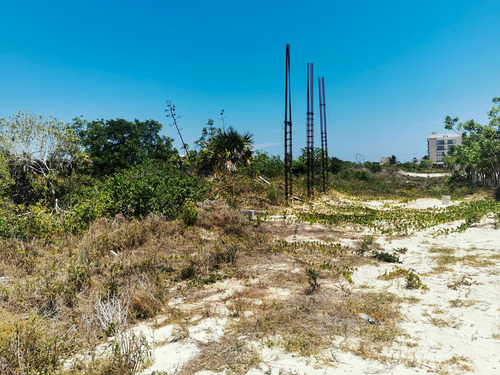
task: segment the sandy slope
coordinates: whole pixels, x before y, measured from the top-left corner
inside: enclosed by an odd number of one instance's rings
[[[360,267],[353,275],[354,290],[388,291],[403,298],[402,311],[404,319],[400,326],[406,333],[404,340],[395,342],[384,355],[393,360],[385,363],[363,359],[351,353],[340,350],[336,342],[324,357],[328,359],[329,364],[319,363],[316,359],[299,357],[275,348],[271,349],[258,342],[249,344],[262,360],[260,368],[250,370],[247,374],[280,374],[313,374],[421,374],[425,373],[458,374],[472,371],[476,374],[500,374],[500,229],[495,229],[491,217],[464,232],[437,236],[435,227],[408,237],[396,238],[381,236],[376,240],[383,249],[407,248],[406,252],[400,255],[401,267],[415,270],[430,290],[407,290],[404,279],[385,280],[380,277],[395,268],[394,264],[374,263]],[[194,358],[200,351],[200,344],[215,342],[221,338],[232,319],[225,303],[232,294],[245,287],[241,281],[227,280],[207,287],[209,293],[199,304],[210,304],[216,313],[209,317],[196,316],[186,332],[181,337],[172,324],[155,329],[152,323],[137,326],[134,330],[143,332],[154,347],[154,364],[141,374],[150,374],[156,371],[165,371],[170,375]],[[413,208],[441,207],[441,200],[420,200],[407,204]],[[287,298],[287,290],[276,287],[265,292],[276,298]],[[437,257],[446,253],[454,260],[437,270]],[[171,306],[183,309],[189,308],[182,299],[171,302]],[[273,265],[290,271],[295,272],[288,263]],[[208,371],[197,373],[206,375],[215,373]],[[441,227],[454,227],[455,222]]]
[[[423,178],[434,178],[447,177],[451,175],[451,173],[419,173],[402,171],[401,169],[400,173],[407,176]]]

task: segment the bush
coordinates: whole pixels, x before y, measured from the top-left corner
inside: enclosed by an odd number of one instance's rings
[[[278,190],[274,185],[273,187],[272,185],[267,188],[267,199],[273,204],[277,204],[278,202]]]
[[[377,173],[382,171],[382,167],[379,163],[375,163],[371,162],[367,161],[369,162],[365,162],[364,166],[369,169],[372,173]]]
[[[384,262],[393,263],[401,263],[398,256],[385,252],[379,252],[374,250],[372,253],[372,257]]]
[[[369,180],[371,179],[371,175],[366,171],[362,170],[358,170],[354,172],[354,177],[359,180]]]
[[[194,203],[190,201],[190,202],[186,203],[181,213],[180,217],[183,222],[186,226],[191,226],[195,223],[198,216],[198,211]]]
[[[88,188],[85,194],[84,204],[96,206],[96,211],[82,206],[80,216],[82,221],[77,221],[77,226],[97,216],[122,214],[127,217],[144,217],[152,213],[159,213],[164,215],[169,219],[175,219],[182,210],[185,201],[191,200],[196,201],[200,199],[204,189],[198,178],[175,169],[170,165],[152,161],[148,161],[140,165],[127,170],[122,170],[107,178],[102,182],[98,182],[94,188]]]
[[[16,205],[4,202],[0,202],[0,238],[15,238],[26,239],[36,237],[47,237],[56,234],[61,233],[63,229],[60,223],[61,215],[57,213],[52,213],[52,210],[46,206],[44,202],[40,201],[35,204],[30,206]]]
[[[74,233],[81,233],[85,231],[91,223],[100,217],[105,215],[105,206],[103,201],[96,201],[86,200],[74,206],[72,212],[71,212],[64,216],[63,225],[65,230]]]
[[[244,172],[254,177],[261,175],[266,177],[271,178],[279,177],[283,175],[284,167],[284,163],[279,156],[271,155],[271,156],[264,152],[257,151],[255,156],[251,159],[251,164],[247,166],[242,166],[239,168],[241,172]]]
[[[14,317],[5,311],[1,311],[2,321],[0,324],[0,369],[2,374],[7,375],[30,374],[53,374],[60,367],[60,361],[69,350],[70,340],[53,334],[49,329],[46,322],[36,317],[32,317],[25,319]],[[7,322],[6,326],[3,325]]]

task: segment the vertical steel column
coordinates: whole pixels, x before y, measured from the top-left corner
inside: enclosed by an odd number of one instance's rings
[[[313,64],[308,62],[307,67],[307,100],[306,133],[307,169],[307,189],[308,197],[312,198],[314,194],[314,124],[313,89]]]
[[[285,140],[284,145],[285,149],[284,151],[285,173],[285,200],[287,205],[292,198],[292,128],[291,103],[290,66],[290,45],[286,44],[286,66],[285,89],[285,115],[284,126],[285,124],[284,135]]]
[[[328,155],[327,136],[326,115],[325,92],[324,81],[324,77],[318,77],[319,95],[320,116],[321,130],[321,138],[322,160],[322,166],[323,188],[323,192],[326,192],[327,187],[328,175]]]

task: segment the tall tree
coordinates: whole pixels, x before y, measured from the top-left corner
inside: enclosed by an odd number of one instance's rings
[[[14,181],[14,200],[20,203],[30,203],[29,201],[39,199],[43,197],[48,199],[55,204],[56,194],[56,181],[58,176],[65,173],[78,157],[82,157],[82,151],[73,128],[68,124],[58,120],[51,116],[45,118],[29,112],[19,112],[14,116],[8,119],[0,118],[0,139],[2,152],[9,161],[11,175]]]
[[[453,118],[450,116],[445,117],[445,128],[449,130],[455,130],[462,133],[462,145],[455,145],[448,152],[446,159],[446,164],[455,169],[455,176],[465,176],[471,180],[489,186],[499,187],[500,177],[500,97],[496,97],[492,99],[493,105],[492,109],[488,112],[489,124],[483,126],[472,119],[460,124],[458,117]]]
[[[117,170],[128,168],[141,163],[149,159],[169,160],[176,152],[172,145],[172,139],[159,134],[162,128],[161,124],[153,120],[140,121],[136,119],[132,122],[123,119],[107,120],[102,119],[97,121],[88,122],[80,120],[76,121],[75,125],[79,130],[82,144],[90,156],[92,163],[91,171],[95,175],[104,175],[113,173]]]

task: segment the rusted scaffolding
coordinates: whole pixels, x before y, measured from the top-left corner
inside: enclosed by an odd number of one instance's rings
[[[306,137],[307,167],[307,193],[309,198],[312,198],[314,195],[314,127],[313,92],[313,63],[307,63],[307,105],[306,128]]]
[[[284,154],[285,170],[285,200],[288,205],[292,197],[292,129],[291,100],[290,73],[290,45],[286,44],[286,60],[285,95],[285,115],[284,126],[285,124],[284,135],[285,140],[284,144],[285,150]]]
[[[318,77],[319,106],[320,110],[321,141],[322,161],[322,166],[323,192],[326,192],[327,188],[327,182],[329,177],[328,168],[328,151],[327,136],[326,115],[325,92],[324,81],[324,77]]]

